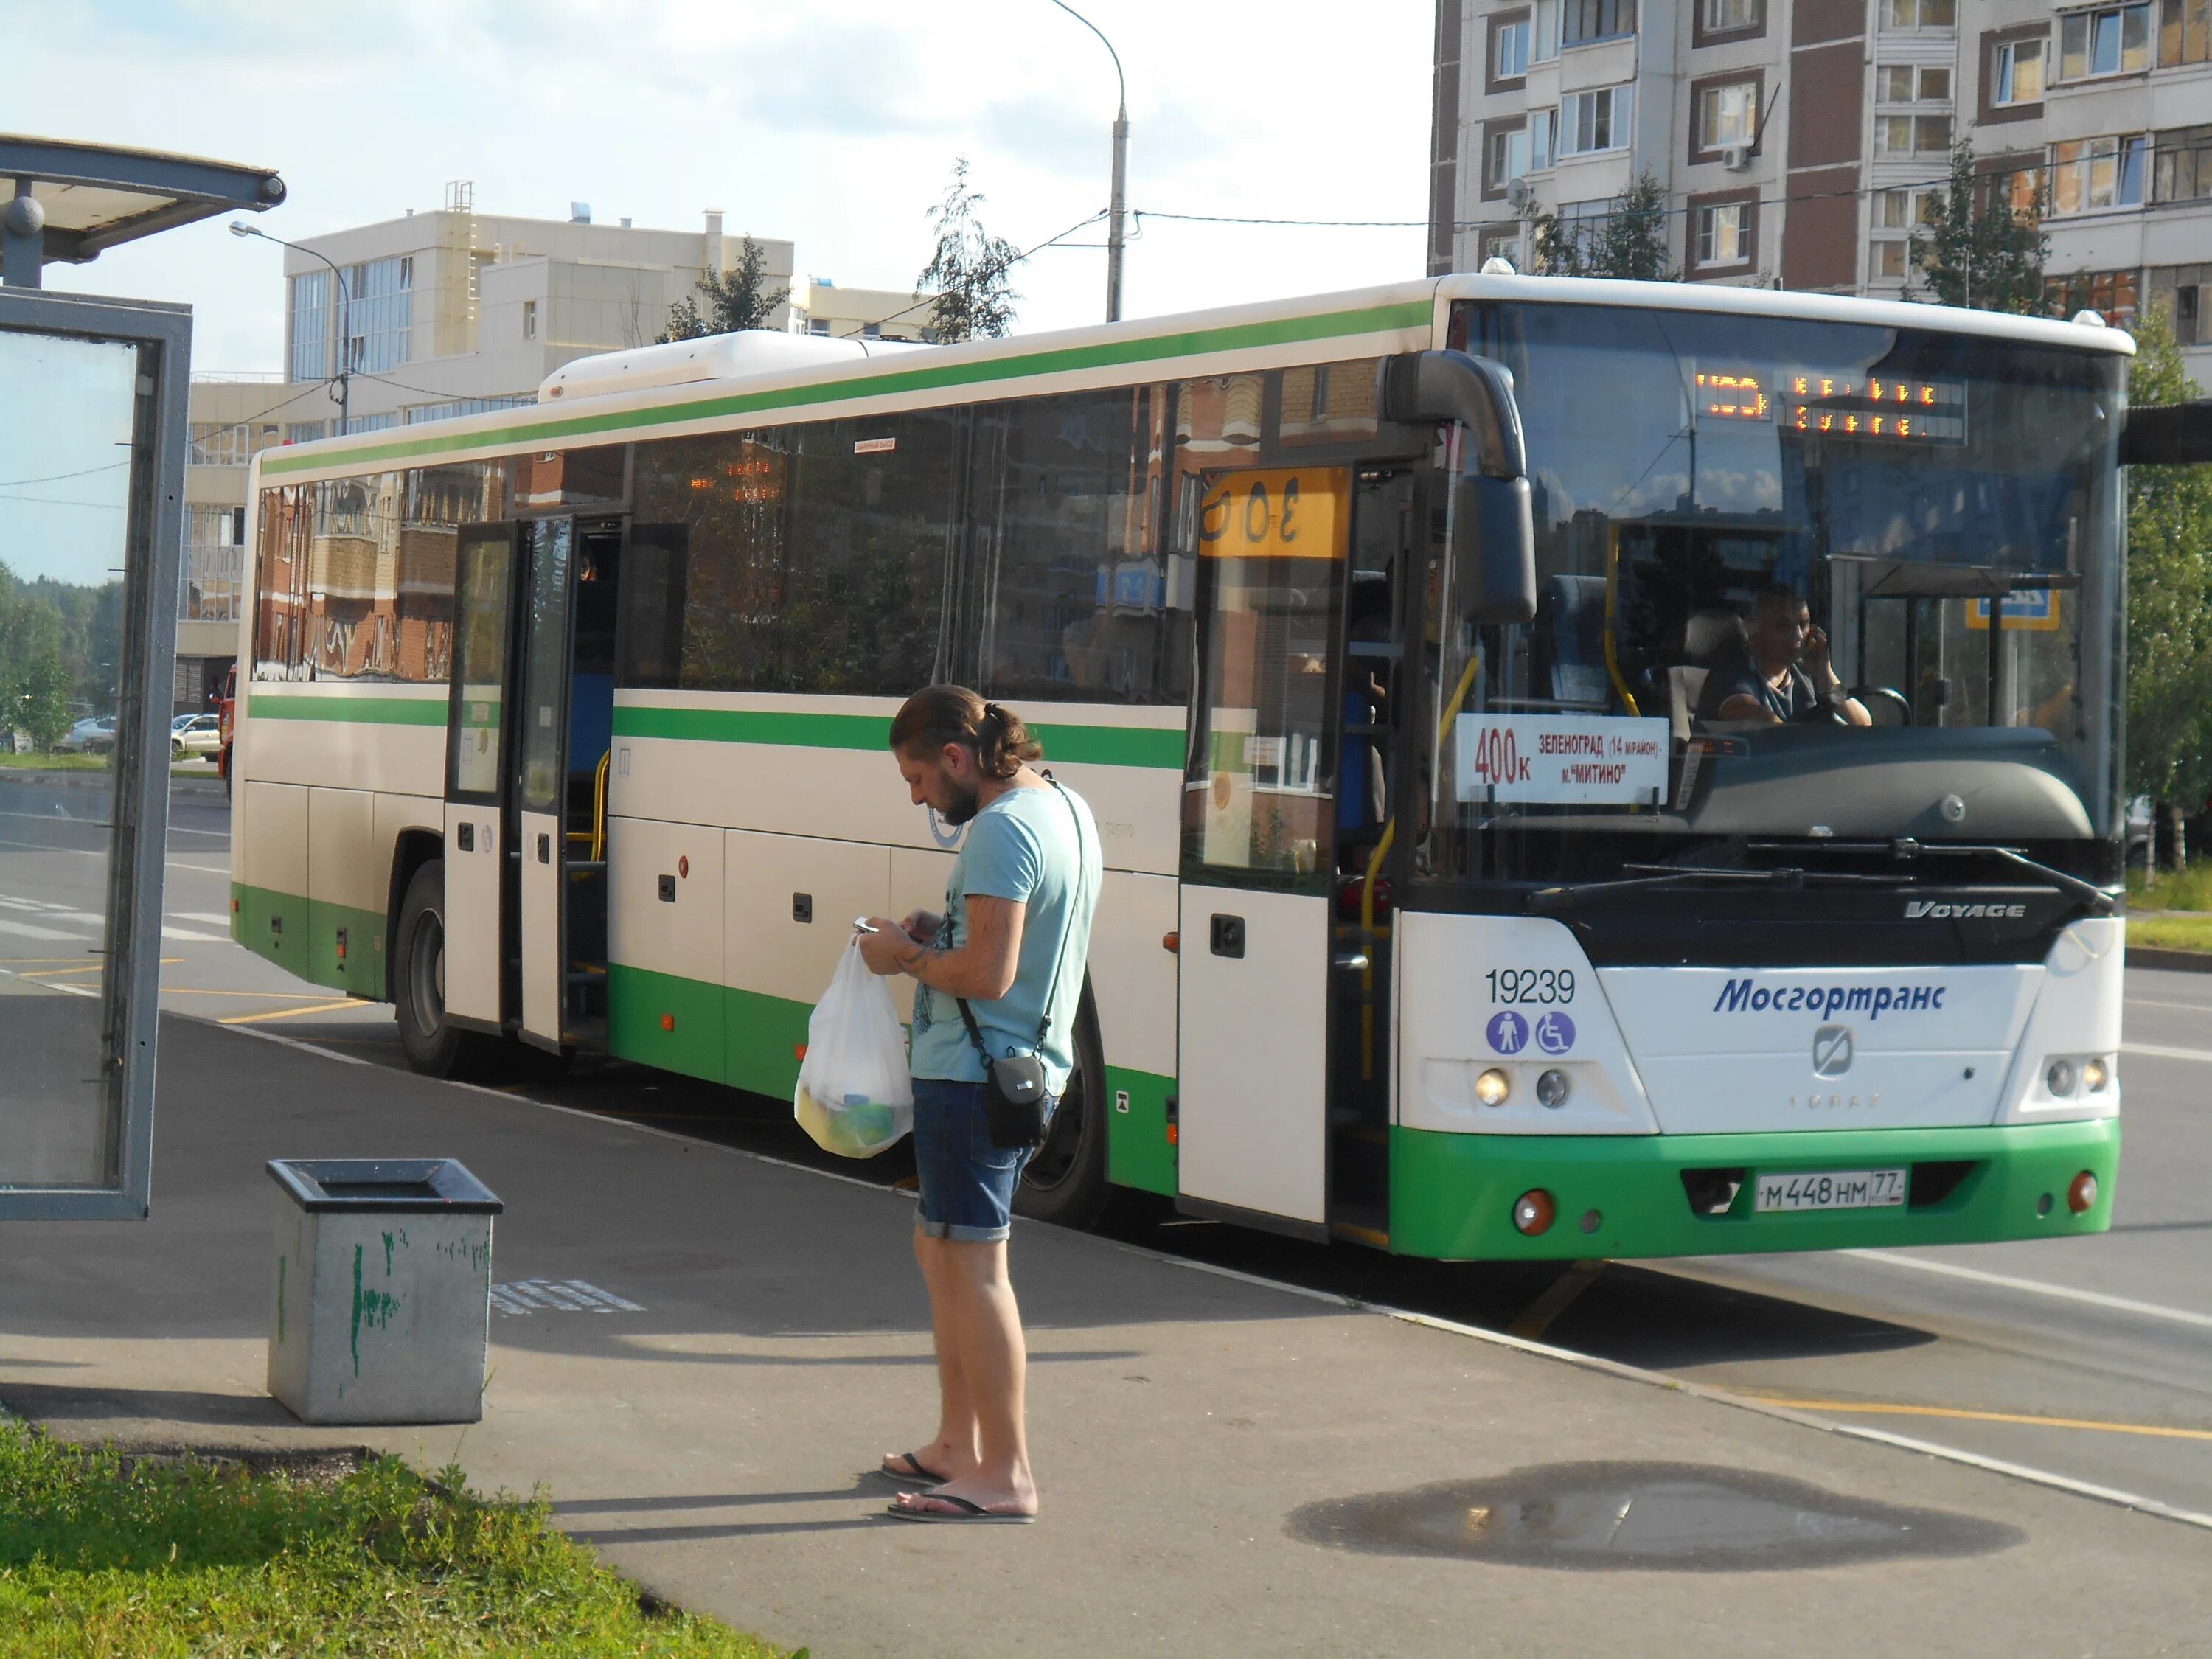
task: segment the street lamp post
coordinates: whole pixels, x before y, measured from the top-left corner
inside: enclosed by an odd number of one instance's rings
[[[319,251],[278,237],[266,231],[235,220],[228,228],[234,236],[259,238],[314,257],[329,267],[336,281],[340,305],[340,337],[337,345],[338,422],[340,436],[346,434],[349,423],[349,298],[342,269]]]
[[[1083,24],[1106,46],[1116,71],[1119,100],[1116,117],[1112,127],[1112,157],[1108,254],[1107,322],[1121,320],[1121,307],[1127,146],[1128,126],[1126,100],[1126,82],[1116,50],[1097,26],[1063,0],[1051,0],[1053,3]]]

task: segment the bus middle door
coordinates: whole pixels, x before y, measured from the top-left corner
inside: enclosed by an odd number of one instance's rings
[[[1184,1200],[1275,1229],[1324,1237],[1328,1218],[1328,1077],[1340,666],[1336,647],[1345,596],[1352,479],[1350,467],[1311,466],[1222,472],[1206,479],[1197,528],[1199,690],[1183,799],[1178,1009],[1179,1194]]]

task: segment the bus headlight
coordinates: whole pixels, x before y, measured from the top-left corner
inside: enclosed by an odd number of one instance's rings
[[[2089,1093],[2097,1093],[2104,1091],[2111,1080],[2110,1066],[2101,1058],[2090,1058],[2084,1062],[2081,1073],[2083,1085]]]
[[[1503,1103],[1510,1093],[1510,1081],[1508,1073],[1500,1068],[1492,1067],[1485,1070],[1476,1078],[1474,1092],[1483,1105],[1495,1107]]]
[[[1562,1069],[1552,1068],[1545,1071],[1538,1077],[1535,1085],[1536,1097],[1541,1105],[1547,1109],[1557,1109],[1564,1105],[1570,1093],[1570,1082],[1567,1075]]]
[[[2072,1062],[2064,1058],[2051,1061],[2046,1072],[2046,1085],[2052,1097],[2062,1098],[2069,1097],[2073,1093],[2076,1079],[2075,1069]]]

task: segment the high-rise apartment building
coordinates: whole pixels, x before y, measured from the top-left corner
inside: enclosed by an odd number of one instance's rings
[[[1526,269],[1534,216],[1555,212],[1567,226],[1596,224],[1633,180],[1648,171],[1667,187],[1673,263],[1687,279],[1894,297],[1908,291],[1907,240],[1947,177],[1954,140],[1970,140],[1988,189],[2022,202],[2043,186],[2053,306],[2067,314],[2087,306],[2124,322],[2148,302],[2167,308],[2200,381],[2212,375],[2212,0],[2134,0],[2075,7],[2010,0],[1437,0],[1430,269],[1474,270],[1495,254]]]
[[[708,210],[700,232],[661,230],[593,222],[588,204],[575,204],[567,222],[477,213],[466,182],[449,185],[443,208],[307,239],[283,252],[286,295],[283,369],[276,376],[196,375],[191,389],[176,696],[179,709],[198,707],[236,654],[247,460],[261,448],[337,434],[341,380],[346,392],[346,428],[357,433],[531,403],[544,377],[575,357],[650,343],[709,270],[727,271],[741,256],[744,237],[726,234],[722,212]],[[767,287],[790,288],[794,250],[789,240],[754,238],[766,255]],[[786,329],[793,313],[787,302],[768,321]]]

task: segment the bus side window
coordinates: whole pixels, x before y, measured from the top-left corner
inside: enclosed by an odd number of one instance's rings
[[[617,684],[629,688],[668,690],[680,685],[685,605],[689,529],[682,524],[633,524],[624,556],[618,595]]]

